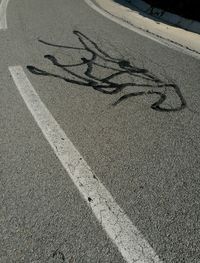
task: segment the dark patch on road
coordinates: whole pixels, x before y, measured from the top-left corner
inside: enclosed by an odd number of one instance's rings
[[[52,257],[56,260],[56,261],[60,263],[64,263],[65,261],[65,257],[63,253],[61,251],[57,250],[53,253]]]
[[[151,109],[162,112],[173,112],[183,110],[186,106],[186,101],[183,96],[179,87],[173,82],[170,83],[163,81],[147,70],[147,69],[138,67],[132,64],[127,60],[115,58],[103,51],[95,42],[79,31],[72,32],[77,36],[82,47],[63,46],[63,45],[52,44],[42,40],[38,41],[45,45],[58,48],[63,48],[67,50],[76,50],[80,52],[84,51],[91,55],[91,58],[81,57],[81,62],[74,64],[61,64],[55,56],[50,54],[43,56],[47,59],[56,67],[62,70],[66,75],[52,73],[28,64],[27,68],[30,72],[36,75],[47,76],[64,80],[66,82],[83,86],[90,87],[99,92],[110,95],[121,93],[126,88],[130,87],[142,89],[142,91],[134,91],[121,96],[118,100],[113,103],[113,106],[115,106],[131,97],[144,96],[151,96],[158,97],[157,101],[152,104]],[[104,68],[108,71],[112,69],[113,73],[105,77],[101,76],[99,77],[93,74],[96,67]],[[130,77],[131,81],[124,81],[121,83],[116,79],[125,75]],[[76,67],[83,67],[84,71],[83,75],[76,73]],[[169,96],[176,104],[172,106],[168,101]]]
[[[88,197],[88,201],[91,202],[92,202],[92,198],[90,197]]]

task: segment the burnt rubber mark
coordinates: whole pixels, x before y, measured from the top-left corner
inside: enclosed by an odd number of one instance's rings
[[[55,56],[50,54],[44,56],[44,58],[50,61],[54,66],[62,71],[62,74],[55,74],[31,65],[27,66],[27,69],[33,74],[38,75],[52,77],[64,80],[65,82],[79,85],[87,87],[91,87],[95,90],[102,93],[110,95],[116,94],[120,94],[120,99],[113,103],[113,106],[115,106],[131,97],[144,96],[151,96],[158,97],[158,100],[151,105],[151,109],[162,112],[173,112],[183,110],[186,106],[186,101],[183,96],[179,87],[174,83],[166,83],[144,68],[140,68],[132,64],[127,60],[119,59],[113,57],[104,51],[93,41],[88,37],[79,31],[73,31],[74,34],[78,39],[82,47],[63,46],[65,45],[52,44],[42,40],[37,40],[41,43],[48,46],[69,50],[76,50],[85,54],[87,53],[87,57],[82,56],[79,63],[69,64],[61,64]],[[108,71],[112,70],[112,74],[107,75],[106,77],[100,76],[96,76],[94,72],[96,68],[106,69]],[[123,95],[119,93],[130,87],[142,89],[141,91],[136,91]],[[172,106],[167,103],[168,97],[167,93],[170,93],[171,98],[176,104]],[[129,76],[130,81],[125,80],[120,84],[118,79],[123,76]],[[84,71],[82,75],[77,73],[79,67],[82,67]],[[92,57],[87,58],[89,54]]]

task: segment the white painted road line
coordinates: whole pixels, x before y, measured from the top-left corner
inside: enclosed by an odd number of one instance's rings
[[[7,29],[7,25],[6,12],[9,1],[10,0],[1,0],[0,9],[0,30],[5,30]]]
[[[124,258],[126,262],[131,263],[135,262],[140,263],[161,262],[151,247],[136,227],[132,223],[123,211],[114,200],[112,196],[92,171],[70,140],[43,103],[31,84],[21,66],[15,66],[13,67],[9,67],[10,72],[17,87],[27,107],[33,116],[38,125],[60,161],[79,191],[90,207],[101,225]]]
[[[165,37],[160,37],[156,35],[146,31],[141,28],[137,27],[132,24],[131,24],[108,12],[97,5],[94,0],[84,0],[86,4],[99,13],[108,19],[134,32],[135,32],[140,35],[150,39],[156,42],[169,48],[171,48],[179,52],[189,55],[198,59],[200,59],[200,54],[183,46],[179,44],[164,38]]]

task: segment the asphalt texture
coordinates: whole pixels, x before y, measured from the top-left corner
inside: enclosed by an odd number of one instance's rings
[[[109,262],[125,262],[115,246],[106,235],[75,187],[51,149],[24,103],[11,78],[8,66],[22,65],[28,77],[42,100],[73,143],[93,170],[134,224],[141,232],[163,262],[170,263],[200,263],[200,119],[200,73],[200,61],[143,37],[112,22],[94,11],[81,0],[11,0],[7,10],[8,30],[0,32],[0,183],[0,263],[12,263]],[[91,58],[88,48],[93,50],[93,54],[98,54],[95,63],[103,66],[93,65],[94,81],[87,82],[85,72],[89,65],[86,60]],[[128,70],[124,74],[112,76],[113,86],[102,88],[102,80],[114,73],[111,67]],[[86,64],[69,68],[76,77],[55,63],[54,57],[59,65]],[[181,108],[180,98],[169,83],[179,88],[185,105]],[[162,104],[155,106],[159,99],[160,89],[167,98]],[[78,79],[86,84],[70,82],[69,79]],[[125,85],[120,89],[125,83],[136,83],[135,86]],[[156,78],[163,87],[158,89]],[[129,96],[134,92],[145,94]],[[110,56],[115,62],[108,61]]]

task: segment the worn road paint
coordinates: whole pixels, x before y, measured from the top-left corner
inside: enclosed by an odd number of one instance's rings
[[[139,231],[133,224],[116,202],[108,191],[91,170],[86,162],[69,139],[43,103],[26,76],[21,66],[16,66],[12,67],[9,67],[10,72],[17,87],[27,107],[33,116],[38,125],[60,161],[72,180],[100,223],[105,231],[122,255],[126,262],[131,263],[135,262],[139,263],[148,263],[152,262],[161,263],[158,257]]]
[[[138,34],[144,37],[146,37],[158,43],[167,47],[183,53],[190,56],[200,59],[200,55],[199,53],[189,49],[188,48],[183,46],[178,43],[171,41],[170,40],[156,35],[146,31],[141,28],[137,27],[132,24],[130,24],[127,22],[123,20],[118,17],[111,14],[97,5],[98,4],[95,4],[93,0],[84,0],[87,5],[88,5],[97,12],[99,13],[108,19]]]
[[[2,0],[0,6],[0,30],[5,30],[7,29],[7,25],[6,12],[9,1],[10,0]]]

